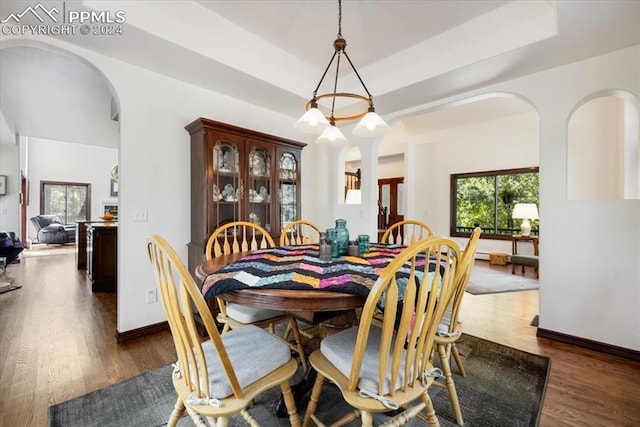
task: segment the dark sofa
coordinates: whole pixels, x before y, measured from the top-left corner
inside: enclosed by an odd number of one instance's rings
[[[18,261],[18,256],[23,250],[23,246],[20,240],[16,236],[13,232],[0,231],[0,258],[5,258],[6,264],[10,264],[14,262]]]
[[[59,217],[55,215],[38,215],[30,219],[37,232],[37,238],[39,243],[52,244],[56,244],[75,243],[75,232],[76,228],[75,224],[67,225],[63,224]]]

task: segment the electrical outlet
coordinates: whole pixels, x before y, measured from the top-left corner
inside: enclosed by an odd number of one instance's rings
[[[156,303],[157,301],[157,289],[153,288],[149,288],[151,289],[147,289],[146,294],[146,302],[147,304]]]

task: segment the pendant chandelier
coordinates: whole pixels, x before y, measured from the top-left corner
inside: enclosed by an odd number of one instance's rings
[[[338,0],[338,32],[337,37],[333,44],[334,52],[318,84],[313,92],[313,97],[306,105],[306,111],[300,119],[295,123],[294,127],[302,132],[320,134],[316,142],[320,144],[343,145],[349,143],[344,135],[336,126],[336,122],[344,122],[361,119],[354,129],[353,134],[360,137],[371,137],[380,135],[389,128],[382,118],[375,112],[373,98],[345,50],[347,45],[346,41],[342,36],[341,29],[342,11],[341,0]],[[341,59],[344,56],[366,92],[366,96],[353,93],[338,92],[338,81]],[[336,100],[353,99],[366,104],[366,110],[353,115],[335,116]],[[333,87],[333,92],[320,95],[316,94],[335,60],[335,77]],[[318,100],[330,100],[331,107],[329,116],[325,116],[318,107]]]

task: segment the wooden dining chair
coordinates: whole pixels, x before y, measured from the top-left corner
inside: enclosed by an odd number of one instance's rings
[[[462,376],[466,376],[461,357],[457,348],[456,344],[462,333],[462,325],[458,319],[462,300],[466,290],[475,262],[475,257],[477,245],[482,230],[477,226],[473,231],[464,249],[454,292],[448,307],[437,329],[434,341],[440,363],[445,379],[444,385],[438,382],[434,384],[443,386],[447,388],[452,407],[457,422],[461,427],[463,423],[463,418],[452,373],[450,360],[452,355]]]
[[[297,220],[289,223],[284,227],[282,229],[280,236],[280,246],[289,245],[302,245],[319,243],[320,235],[320,230],[318,226],[312,222],[305,220]]]
[[[219,312],[215,320],[224,327],[222,333],[251,324],[261,327],[265,327],[275,334],[275,324],[285,321],[289,324],[283,337],[288,338],[289,331],[293,332],[294,338],[294,343],[288,342],[292,350],[296,351],[299,355],[302,366],[306,371],[307,361],[303,349],[301,335],[295,319],[281,311],[263,309],[232,303],[228,303],[221,297],[216,297]],[[206,260],[225,255],[241,252],[246,252],[275,247],[273,239],[267,231],[259,225],[242,221],[238,221],[225,224],[214,231],[208,240],[205,251]]]
[[[323,425],[316,415],[316,411],[322,404],[321,395],[325,378],[336,385],[347,403],[355,409],[331,425],[338,426],[346,424],[360,417],[363,426],[372,426],[374,413],[383,413],[403,408],[402,412],[388,421],[388,425],[399,425],[416,416],[423,418],[432,426],[439,425],[428,391],[436,374],[430,360],[435,333],[451,297],[461,255],[460,248],[453,240],[441,237],[422,240],[403,250],[382,272],[370,291],[361,314],[359,325],[324,338],[321,342],[320,349],[313,352],[308,359],[317,372],[317,377],[305,416],[303,425],[308,426],[312,420],[318,425]],[[425,273],[425,260],[432,259],[436,272]],[[378,307],[383,313],[381,325],[373,318]]]
[[[386,230],[379,243],[384,243],[404,245],[410,245],[417,241],[427,237],[433,237],[435,232],[426,224],[422,222],[414,220],[403,220],[392,225]]]
[[[291,358],[290,349],[283,341],[264,330],[252,325],[220,335],[203,297],[194,280],[173,248],[160,236],[154,235],[147,238],[148,253],[154,272],[178,357],[172,376],[173,384],[178,397],[168,422],[169,427],[175,426],[179,418],[187,413],[197,426],[216,425],[226,425],[230,416],[239,412],[249,425],[257,425],[256,421],[246,409],[257,395],[277,385],[281,388],[292,426],[299,426],[300,422],[289,381],[297,370],[297,362]],[[208,340],[202,341],[197,329],[195,319],[196,314],[200,316],[208,335]],[[249,354],[251,362],[247,364]]]

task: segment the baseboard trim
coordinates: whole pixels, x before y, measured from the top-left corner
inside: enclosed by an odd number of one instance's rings
[[[550,330],[541,328],[537,328],[536,337],[545,338],[565,343],[574,345],[588,349],[634,361],[640,361],[640,351],[630,349],[613,345],[587,339],[565,334]]]
[[[116,331],[116,337],[117,343],[121,343],[153,334],[170,329],[167,321],[162,322],[127,331],[121,332]]]

